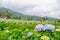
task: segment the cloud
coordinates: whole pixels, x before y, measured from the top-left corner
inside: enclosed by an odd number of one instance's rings
[[[2,0],[2,2],[0,4],[2,3],[2,6],[8,8],[18,11],[18,12],[22,12],[23,14],[30,15],[42,16],[46,16],[56,18],[60,18],[60,8],[59,4],[60,6],[60,1],[58,0]]]
[[[0,0],[0,7],[2,7],[2,0]]]

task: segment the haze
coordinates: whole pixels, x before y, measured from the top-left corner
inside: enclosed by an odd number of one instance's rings
[[[60,2],[59,4],[60,1],[58,0],[0,0],[0,7],[3,7],[8,8],[14,10],[18,12],[21,12],[26,15],[31,15],[40,16],[44,17],[45,16],[56,18],[59,18],[60,20]]]

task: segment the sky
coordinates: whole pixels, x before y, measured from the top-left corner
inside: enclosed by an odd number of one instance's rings
[[[26,15],[30,15],[41,16],[43,17],[46,16],[54,18],[59,18],[60,20],[60,0],[0,0],[0,7],[3,7],[8,8],[14,10],[18,12],[21,12]]]

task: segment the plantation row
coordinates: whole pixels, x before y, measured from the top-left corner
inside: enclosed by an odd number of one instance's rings
[[[44,22],[39,22],[37,23],[37,22],[24,22],[24,21],[20,21],[20,22],[19,21],[18,22],[13,22],[12,20],[11,22],[4,21],[0,22],[0,40],[60,40],[60,32],[59,31],[56,31],[57,28],[60,28],[58,26],[60,26],[60,25],[59,25],[60,23],[58,22],[56,23],[49,22],[49,25],[53,25],[53,26],[49,26],[48,28],[45,27],[45,28],[41,26],[46,26],[47,22],[45,21]],[[38,24],[41,24],[41,25],[38,25]],[[54,26],[54,27],[53,27]],[[43,29],[42,29],[43,28]]]

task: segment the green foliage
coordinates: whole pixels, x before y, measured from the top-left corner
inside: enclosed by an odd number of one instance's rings
[[[51,40],[60,40],[60,32],[57,32],[55,31],[55,32],[51,32],[51,31],[41,31],[41,32],[35,32],[34,29],[37,24],[39,24],[39,23],[33,23],[33,22],[18,22],[18,23],[12,21],[12,22],[0,22],[0,40],[42,40],[40,39],[42,35],[42,36],[45,35],[48,36]],[[28,32],[32,32],[34,34],[31,37],[27,37]],[[22,36],[25,36],[26,38],[22,38]],[[50,22],[50,24],[53,24],[54,26],[55,24],[54,24]],[[56,24],[56,26],[60,23]],[[46,23],[43,23],[46,24]],[[41,23],[42,24],[42,23]],[[57,27],[56,28],[57,28]]]
[[[1,11],[0,14],[0,18],[5,18],[5,17],[9,19],[21,19],[20,15],[19,17],[15,15],[14,15],[8,11]]]

